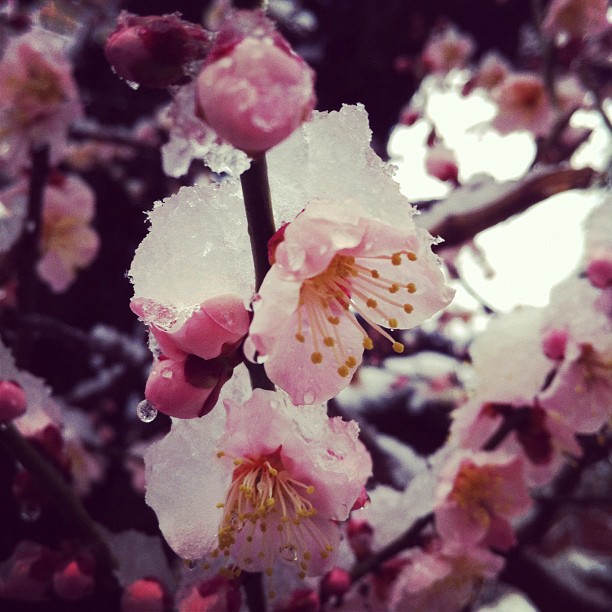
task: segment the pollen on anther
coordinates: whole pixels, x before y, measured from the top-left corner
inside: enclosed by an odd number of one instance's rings
[[[311,354],[311,360],[313,364],[318,364],[322,363],[323,359],[323,357],[321,353],[317,351]]]
[[[413,312],[414,308],[411,304],[407,303],[403,305],[403,308],[406,313],[409,314]]]
[[[225,455],[224,451],[218,451],[216,454],[217,458],[220,458],[224,456]]]
[[[350,368],[356,367],[357,363],[357,361],[354,356],[349,356],[346,361],[345,364]]]
[[[346,377],[350,374],[350,370],[349,369],[346,365],[343,365],[339,367],[337,371],[340,376],[342,377]]]
[[[221,502],[220,502],[216,504],[216,508],[220,509],[223,508],[224,508],[225,504]]]
[[[394,253],[391,258],[391,261],[393,265],[397,265],[396,266],[401,264],[401,253]]]
[[[234,459],[233,464],[236,466],[238,466],[242,465],[243,461],[241,458],[238,458]]]
[[[393,318],[389,318],[388,321],[389,327],[393,328],[397,328],[398,327],[398,323],[397,319]]]
[[[392,346],[393,350],[397,353],[403,353],[405,348],[403,344],[399,342],[394,342]]]
[[[312,485],[310,485],[306,488],[306,492],[309,494],[313,494],[315,490],[315,487]]]
[[[374,343],[373,345],[373,340],[369,337],[365,337],[363,341],[363,345],[366,350],[370,350],[373,349]]]
[[[379,278],[380,275],[378,271],[374,269],[372,269],[371,272],[371,276],[376,279]]]
[[[376,300],[371,298],[369,298],[366,303],[367,306],[371,308],[377,308],[378,304]]]
[[[339,317],[334,316],[330,316],[329,318],[328,316],[328,321],[333,325],[338,325],[340,321]]]
[[[417,255],[413,252],[408,252],[407,254],[407,258],[411,261],[416,261],[417,259]]]
[[[329,347],[333,347],[335,343],[333,338],[328,336],[323,339],[325,346]]]
[[[304,343],[305,341],[304,335],[300,333],[296,333],[295,335],[295,339],[299,342]]]
[[[408,292],[411,293],[415,293],[416,291],[416,287],[415,283],[408,283],[406,286]]]

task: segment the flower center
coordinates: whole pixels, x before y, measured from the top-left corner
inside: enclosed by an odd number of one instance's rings
[[[319,554],[325,560],[333,550],[327,537],[314,520],[317,512],[309,498],[315,491],[314,487],[293,478],[284,468],[278,453],[256,459],[235,458],[232,479],[225,502],[217,505],[224,510],[218,533],[218,549],[213,552],[213,557],[232,554],[241,569],[254,570],[262,566],[268,576],[272,575],[274,562],[279,555],[285,561],[296,564],[299,578],[305,579],[313,554]],[[218,459],[227,455],[221,451],[217,455]]]
[[[486,528],[490,525],[491,516],[499,510],[502,503],[501,490],[502,477],[495,475],[489,467],[476,466],[470,462],[461,466],[455,478],[454,485],[450,498],[469,514],[474,521]]]
[[[405,346],[396,340],[374,321],[374,317],[385,320],[388,328],[398,327],[397,318],[393,316],[395,309],[409,315],[414,309],[411,304],[395,298],[406,292],[413,295],[417,289],[415,283],[406,283],[382,276],[377,268],[371,264],[372,260],[399,266],[406,262],[416,261],[417,257],[412,251],[401,251],[388,256],[361,258],[336,254],[324,272],[303,282],[298,309],[298,321],[295,339],[299,342],[305,342],[304,325],[308,323],[312,345],[311,361],[316,365],[324,361],[324,349],[331,353],[337,365],[337,373],[343,377],[348,376],[352,368],[356,367],[357,361],[344,347],[337,327],[344,316],[363,333],[363,346],[367,349],[373,349],[373,342],[358,320],[354,312],[358,314],[375,330],[390,342],[395,352],[402,353]]]

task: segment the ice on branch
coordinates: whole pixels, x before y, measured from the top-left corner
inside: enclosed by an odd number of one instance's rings
[[[12,39],[7,46],[0,64],[0,169],[11,176],[28,166],[30,148],[46,144],[50,145],[50,160],[52,164],[58,163],[66,152],[67,132],[70,125],[82,116],[83,112],[77,88],[72,76],[72,68],[57,39],[50,33],[40,29],[33,29],[29,33]]]
[[[280,393],[256,389],[246,402],[225,399],[225,412],[216,409],[204,420],[175,422],[169,435],[150,449],[145,458],[147,469],[147,501],[156,511],[163,534],[176,553],[187,558],[225,559],[224,573],[235,573],[236,569],[273,573],[277,563],[288,563],[300,578],[324,573],[332,567],[339,540],[337,521],[346,520],[371,471],[371,458],[359,440],[357,423],[328,418],[322,406],[310,406],[295,410]]]

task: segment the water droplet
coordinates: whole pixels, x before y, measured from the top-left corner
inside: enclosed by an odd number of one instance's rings
[[[238,531],[242,529],[244,525],[244,521],[241,519],[237,513],[232,513],[229,520],[230,526],[233,530]]]
[[[170,379],[173,377],[173,373],[172,370],[168,369],[167,369],[162,372],[161,376],[166,379]]]
[[[307,404],[312,404],[314,401],[315,397],[313,392],[311,391],[306,391],[304,394],[304,403]]]
[[[281,556],[285,561],[292,562],[296,562],[298,558],[297,550],[295,546],[291,544],[286,544],[288,545],[280,546],[279,551]]]
[[[328,250],[328,249],[327,245],[321,245],[319,248],[319,252],[321,255],[325,254]]]
[[[125,82],[131,89],[135,90],[135,91],[139,89],[140,85],[139,83],[133,81],[127,80],[125,80]]]
[[[21,505],[20,512],[20,517],[24,522],[28,522],[32,523],[37,521],[40,518],[42,511],[41,507],[36,503],[31,501],[26,501]]]
[[[197,562],[194,560],[189,559],[185,559],[184,562],[185,567],[190,570],[193,571],[197,566]]]
[[[255,362],[258,364],[263,364],[267,362],[269,357],[268,355],[262,355],[258,353],[256,353],[255,358]]]
[[[156,417],[158,412],[156,408],[147,400],[142,400],[137,406],[136,410],[138,418],[145,423],[149,423],[153,421]]]

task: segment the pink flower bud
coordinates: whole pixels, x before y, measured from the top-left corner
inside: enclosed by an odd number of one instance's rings
[[[155,364],[149,376],[145,389],[145,398],[158,410],[173,417],[182,418],[193,418],[205,415],[214,407],[218,399],[221,388],[229,379],[236,363],[235,361],[230,362],[222,356],[216,359],[204,360],[191,354],[185,361],[177,361],[170,359],[163,359]]]
[[[554,360],[561,360],[564,358],[568,337],[567,331],[560,329],[550,329],[544,336],[542,340],[542,349],[547,358]]]
[[[370,523],[364,520],[350,519],[347,526],[347,537],[349,545],[358,560],[364,559],[372,553],[372,543],[374,531]]]
[[[105,49],[106,58],[119,76],[129,81],[149,87],[165,87],[186,82],[189,78],[190,64],[205,57],[210,45],[210,34],[198,25],[181,20],[177,14],[143,17],[122,12],[118,19],[118,27],[108,38]]]
[[[586,272],[590,282],[594,286],[603,289],[612,286],[612,258],[598,258],[593,260],[588,264]]]
[[[93,592],[94,583],[93,570],[93,560],[90,556],[80,555],[77,559],[73,559],[61,568],[56,571],[53,576],[53,587],[57,595],[62,598],[71,601],[75,601],[88,596]]]
[[[339,567],[335,567],[322,578],[321,587],[322,598],[326,600],[332,597],[337,598],[342,598],[346,592],[350,589],[352,582],[350,575],[347,571]]]
[[[0,383],[0,422],[8,422],[20,416],[26,412],[27,406],[27,402],[25,394],[23,390],[17,383],[7,380],[2,380]]]
[[[169,608],[168,594],[162,584],[156,578],[143,578],[134,582],[127,587],[121,597],[121,612],[163,612]]]
[[[315,98],[313,90],[314,72],[300,57],[293,53],[286,42],[258,12],[248,13],[239,13],[242,32],[236,30],[236,25],[230,25],[226,31],[221,31],[215,48],[197,79],[197,94],[199,109],[205,121],[223,138],[237,148],[251,154],[263,152],[283,141],[306,119],[314,108]],[[247,17],[252,20],[253,28],[250,33],[245,33]]]
[[[425,160],[426,169],[429,174],[442,181],[447,181],[458,186],[458,170],[455,153],[443,145],[435,145],[428,149]]]

